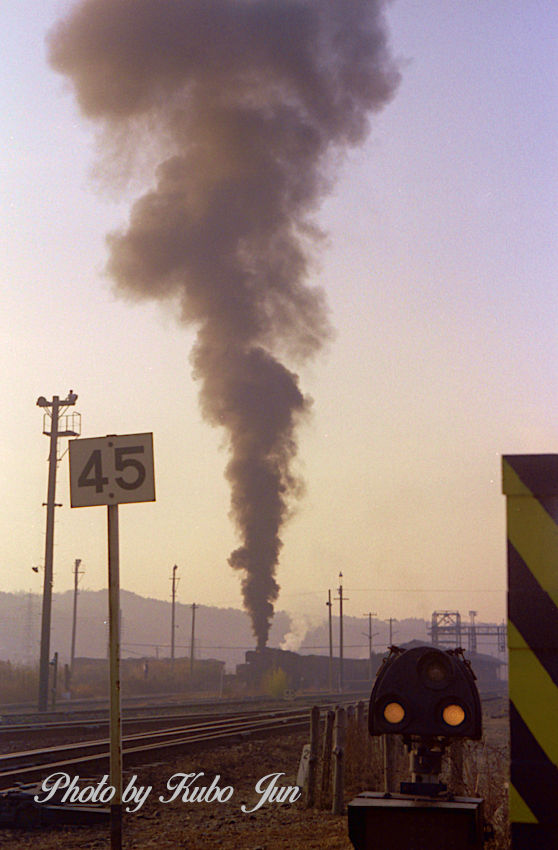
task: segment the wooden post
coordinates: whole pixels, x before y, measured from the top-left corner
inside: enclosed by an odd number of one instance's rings
[[[39,406],[51,406],[50,443],[47,502],[44,573],[40,654],[38,711],[45,712],[48,708],[49,665],[53,574],[53,556],[55,521],[56,476],[58,463],[57,444],[58,437],[60,401],[59,396],[54,396],[50,405],[45,401]]]
[[[331,590],[328,590],[328,601],[326,604],[328,607],[328,617],[329,639],[329,668],[328,666],[329,677],[328,681],[330,694],[333,690],[333,651],[332,628],[332,611]]]
[[[198,606],[194,602],[192,605],[192,615],[191,636],[190,659],[190,688],[194,687],[193,686],[194,657],[195,635],[195,613]]]
[[[333,710],[328,710],[326,714],[322,754],[322,765],[321,782],[320,805],[321,808],[328,808],[331,804],[330,792],[331,776],[331,762],[333,738],[334,719],[335,715]]]
[[[346,710],[342,707],[337,707],[335,715],[334,740],[334,745],[333,754],[334,758],[333,773],[333,789],[332,814],[342,814],[344,810],[344,767],[345,753],[346,731]]]
[[[453,795],[463,795],[465,790],[463,770],[464,766],[464,739],[457,738],[453,740],[449,748],[450,768],[450,776],[449,789]]]
[[[346,747],[345,766],[345,784],[352,782],[355,778],[355,759],[358,748],[356,741],[356,721],[355,708],[354,704],[350,704],[346,709],[347,725]]]
[[[357,704],[356,708],[357,716],[357,726],[360,739],[366,732],[366,722],[365,715],[366,707],[365,702],[361,700]],[[364,740],[363,736],[361,740]]]
[[[395,768],[396,742],[393,735],[382,735],[383,749],[384,777],[384,791],[387,793],[394,790],[395,774]]]
[[[58,671],[58,652],[55,652],[51,663],[53,668],[52,684],[51,693],[51,703],[52,711],[56,710],[57,685]]]
[[[312,808],[315,804],[317,777],[320,722],[320,707],[314,706],[311,711],[310,734],[310,752],[308,768],[308,779],[306,787],[306,808]]]
[[[358,701],[356,711],[356,741],[355,768],[356,778],[360,782],[363,780],[368,750],[368,743],[369,735],[366,727],[365,708],[365,703],[362,701]]]

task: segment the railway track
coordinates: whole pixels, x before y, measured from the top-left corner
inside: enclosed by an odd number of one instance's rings
[[[235,701],[208,702],[201,711],[199,704],[194,703],[190,705],[167,703],[142,707],[142,709],[123,708],[122,715],[123,728],[139,731],[159,725],[184,724],[217,718],[231,718],[264,711],[281,711],[285,701],[267,701],[260,703]],[[28,736],[64,733],[81,732],[85,730],[100,730],[109,727],[108,709],[82,709],[63,712],[52,712],[41,715],[31,714],[0,714],[0,749],[3,742],[13,736],[22,735]],[[368,701],[370,695],[368,691],[338,695],[327,693],[298,696],[290,705],[291,709],[295,705],[308,710],[313,706],[329,707],[333,704],[355,703],[361,700]],[[507,694],[480,694],[483,704],[507,700]]]
[[[183,725],[215,719],[233,719],[250,714],[255,717],[263,712],[280,712],[297,708],[309,710],[314,705],[329,706],[333,703],[340,704],[357,701],[368,695],[354,694],[335,695],[322,693],[305,695],[287,703],[283,700],[268,700],[259,704],[249,701],[242,703],[238,701],[214,703],[201,708],[182,704],[178,706],[165,704],[134,712],[123,711],[122,722],[123,731],[131,733]],[[0,717],[0,754],[35,743],[69,742],[84,737],[89,739],[96,734],[101,734],[109,729],[108,710],[100,711],[94,710],[93,714],[84,710],[76,716],[76,712],[25,716]]]
[[[223,709],[244,710],[251,706],[255,709],[266,709],[284,704],[285,700],[259,695],[245,696],[241,698],[221,697],[195,698],[187,699],[184,694],[160,694],[156,695],[122,696],[122,711],[124,717],[127,713],[144,714],[149,715],[155,712],[171,713],[175,711],[183,713],[192,711],[198,713],[218,711]],[[38,713],[34,703],[7,704],[0,706],[0,724],[18,723],[24,718],[38,722],[53,721],[60,718],[102,717],[108,714],[110,701],[106,698],[77,699],[58,703],[58,707],[42,713]],[[341,696],[335,691],[330,692],[324,691],[298,693],[293,695],[292,700],[295,704],[316,704],[342,699],[358,699],[370,695],[370,689],[364,691],[346,692]]]
[[[16,737],[35,738],[54,737],[60,735],[69,737],[89,732],[100,732],[109,728],[109,717],[85,717],[79,719],[57,720],[43,722],[37,721],[12,723],[0,726],[0,748],[4,742]],[[238,717],[246,716],[249,712],[231,711],[230,712],[208,713],[209,712],[177,714],[166,714],[150,716],[131,716],[122,718],[122,724],[123,730],[140,732],[160,727],[185,726],[195,723],[199,723],[217,718],[233,720]],[[259,712],[255,709],[251,711],[254,715]]]
[[[227,742],[242,741],[254,736],[261,736],[301,730],[308,727],[308,707],[261,713],[252,712],[234,717],[222,717],[161,730],[151,730],[123,736],[123,763],[125,768],[154,760],[159,761],[182,751],[192,750]],[[84,768],[93,773],[108,767],[109,755],[109,742],[108,737],[94,740],[8,753],[0,756],[0,790],[12,788],[18,784],[32,781],[58,771],[76,773]]]
[[[204,713],[147,717],[131,717],[123,719],[123,761],[126,768],[146,761],[161,760],[177,753],[229,741],[241,741],[253,736],[301,730],[308,727],[310,702],[300,707],[276,708],[264,711],[253,708],[245,712],[233,711],[211,715]],[[42,739],[43,746],[0,754],[0,791],[44,776],[56,771],[76,772],[84,767],[93,772],[107,768],[109,756],[109,737],[96,737],[89,740],[66,740],[74,736],[89,736],[106,731],[108,736],[108,720],[96,718],[77,720],[23,723],[14,723],[0,727],[0,745],[11,736],[17,740],[23,739],[26,745],[37,738]],[[322,704],[321,709],[332,708],[341,702],[355,702],[355,694],[349,699],[344,694],[344,699]],[[56,737],[62,735],[67,739],[61,744],[56,744]],[[483,702],[492,702],[490,695]]]

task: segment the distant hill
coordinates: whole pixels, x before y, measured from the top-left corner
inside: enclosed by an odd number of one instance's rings
[[[195,657],[204,659],[213,658],[224,661],[231,672],[245,660],[245,651],[256,647],[248,615],[240,609],[198,605],[195,614]],[[144,597],[126,590],[121,590],[122,634],[122,657],[170,657],[171,602]],[[39,594],[0,593],[0,659],[31,664],[38,662],[39,651],[42,598]],[[107,591],[80,590],[78,598],[76,657],[106,658],[108,637],[107,612]],[[308,627],[282,611],[276,611],[270,632],[269,646],[310,654],[329,654],[329,639],[327,615],[319,626]],[[53,594],[52,613],[51,658],[57,650],[60,664],[66,663],[70,657],[73,604],[73,591]],[[368,654],[368,619],[343,616],[344,657],[365,658]],[[192,606],[177,602],[175,612],[176,618],[175,657],[189,656],[192,624]],[[394,644],[402,644],[414,639],[429,641],[426,620],[416,619],[393,620],[392,635]],[[383,653],[389,642],[389,622],[373,619],[373,651]],[[339,639],[339,618],[334,616],[332,622],[334,655],[338,655]],[[494,645],[486,644],[479,639],[478,651],[497,655]]]
[[[121,590],[122,655],[133,657],[151,656],[170,657],[171,603],[141,596],[129,591]],[[228,669],[234,670],[236,664],[243,662],[245,651],[256,647],[248,615],[240,609],[197,605],[195,615],[195,634],[194,649],[196,657],[224,659]],[[29,663],[37,661],[39,653],[42,597],[36,594],[20,594],[0,593],[0,659]],[[108,613],[107,590],[94,591],[82,590],[78,596],[75,656],[92,657],[105,657],[107,653],[108,631],[107,619]],[[67,662],[70,657],[74,591],[53,594],[52,611],[51,656],[58,650],[60,664]],[[175,610],[175,657],[190,655],[192,621],[192,606],[177,602]],[[274,617],[270,633],[270,644],[278,645],[290,628],[290,617],[279,610]]]

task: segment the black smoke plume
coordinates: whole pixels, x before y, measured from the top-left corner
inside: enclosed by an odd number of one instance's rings
[[[387,50],[382,0],[81,0],[48,36],[50,65],[70,79],[82,112],[101,125],[108,155],[125,142],[128,150],[157,147],[159,160],[154,187],[133,204],[127,229],[109,235],[108,271],[120,292],[139,298],[177,298],[182,319],[198,328],[192,357],[195,377],[201,382],[201,407],[206,420],[227,430],[230,458],[226,471],[231,487],[231,512],[242,542],[229,558],[230,565],[243,571],[243,593],[259,648],[265,646],[279,588],[274,578],[281,545],[279,533],[300,487],[290,464],[296,453],[295,427],[309,406],[295,375],[278,360],[291,357],[299,364],[321,347],[331,331],[323,294],[307,284],[310,260],[321,235],[311,217],[328,188],[341,153],[366,138],[370,113],[380,109],[394,93],[399,73]]]

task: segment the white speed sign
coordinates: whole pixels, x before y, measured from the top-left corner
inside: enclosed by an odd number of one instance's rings
[[[69,443],[70,481],[71,507],[77,507],[149,501],[155,501],[153,449],[153,433],[143,433],[86,439],[73,439]]]

